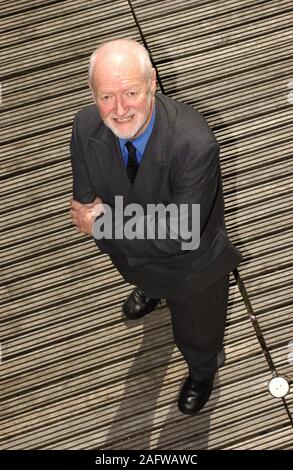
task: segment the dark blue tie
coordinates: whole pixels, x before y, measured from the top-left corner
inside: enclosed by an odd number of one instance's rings
[[[128,158],[126,170],[127,170],[128,177],[132,185],[134,182],[138,168],[138,163],[136,159],[136,149],[134,145],[133,145],[131,141],[127,141],[125,145],[128,151]]]

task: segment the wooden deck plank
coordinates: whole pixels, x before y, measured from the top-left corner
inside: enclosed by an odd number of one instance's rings
[[[14,0],[4,0],[6,1],[1,1],[1,17],[7,15],[14,15],[19,12],[25,12],[29,11],[31,14],[31,9],[34,8],[43,8],[47,6],[47,5],[54,4],[56,0],[31,0],[29,4],[28,4],[27,0],[18,0],[17,5]]]
[[[274,429],[273,431],[267,432],[260,436],[253,437],[253,439],[248,439],[240,444],[224,447],[223,446],[223,450],[279,450],[283,449],[288,450],[292,450],[293,448],[292,444],[293,434],[292,427],[289,423],[287,426],[283,426],[278,429]]]

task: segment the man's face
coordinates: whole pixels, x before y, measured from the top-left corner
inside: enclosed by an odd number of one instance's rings
[[[133,66],[123,64],[115,68],[106,67],[94,75],[93,80],[94,90],[93,95],[101,117],[104,122],[118,138],[133,139],[142,133],[147,126],[150,120],[153,107],[155,87],[155,75],[148,81],[139,63]]]

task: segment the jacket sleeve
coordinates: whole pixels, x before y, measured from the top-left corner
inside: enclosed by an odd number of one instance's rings
[[[177,175],[175,180],[171,203],[176,205],[178,209],[181,204],[186,204],[188,207],[188,216],[190,219],[192,212],[192,204],[200,204],[200,234],[203,231],[209,217],[217,191],[220,174],[219,167],[219,148],[217,143],[214,142],[203,149],[201,153],[196,155],[192,152],[188,152],[188,156]],[[170,224],[167,224],[166,239],[160,239],[156,238],[152,239],[128,239],[124,236],[120,239],[109,239],[96,237],[99,229],[95,226],[97,222],[99,228],[103,218],[98,218],[95,223],[94,234],[98,247],[104,252],[109,253],[122,253],[131,259],[133,257],[142,257],[146,263],[148,258],[161,258],[186,253],[186,251],[182,251],[182,242],[186,241],[179,237],[175,239],[171,237]],[[143,215],[139,220],[137,225],[142,227],[151,224],[155,225],[155,220],[146,219],[147,215]],[[129,217],[123,217],[123,226],[118,227],[120,233],[124,233],[125,224],[129,221]],[[116,213],[112,213],[113,220]]]
[[[70,145],[71,162],[73,177],[73,198],[77,201],[81,203],[89,203],[93,202],[95,198],[95,194],[91,186],[87,171],[85,166],[83,157],[78,140],[77,130],[78,128],[78,113],[74,120]]]

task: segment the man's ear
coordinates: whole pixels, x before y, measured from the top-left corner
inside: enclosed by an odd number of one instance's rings
[[[94,89],[93,89],[91,84],[89,80],[88,81],[88,85],[90,89],[94,102],[96,103],[96,97]]]
[[[153,95],[155,94],[156,90],[156,72],[155,68],[152,68],[151,85],[151,90]]]

